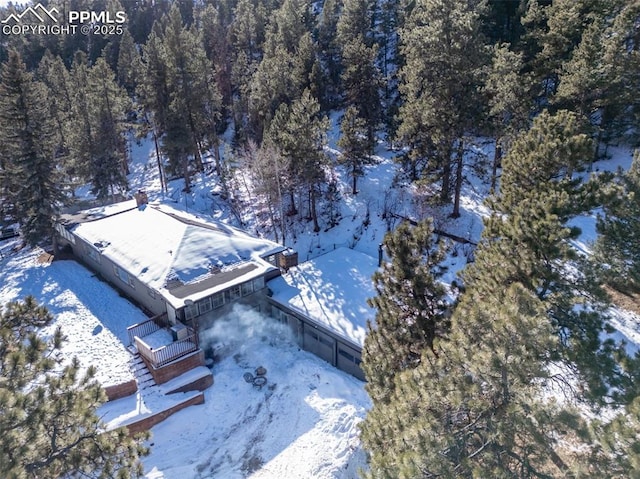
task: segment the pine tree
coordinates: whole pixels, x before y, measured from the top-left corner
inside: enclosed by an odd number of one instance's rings
[[[396,375],[402,371],[414,368],[421,362],[423,353],[434,354],[436,340],[445,336],[448,328],[447,308],[444,300],[445,290],[437,281],[444,271],[439,264],[444,258],[444,248],[442,244],[435,244],[433,240],[433,227],[429,221],[424,221],[414,228],[404,222],[394,231],[387,234],[383,243],[386,254],[389,260],[383,264],[382,270],[372,276],[377,295],[368,302],[376,311],[375,325],[370,325],[365,341],[362,366],[367,380],[367,390],[374,404],[384,408],[394,388]],[[364,430],[369,429],[366,419]],[[372,423],[371,429],[376,429]]]
[[[319,60],[326,72],[325,85],[325,94],[324,96],[327,100],[327,105],[322,105],[324,110],[330,107],[336,105],[340,86],[340,61],[339,54],[340,46],[336,37],[340,6],[339,0],[326,0],[323,4],[321,12],[318,19],[317,33],[317,37],[319,56]]]
[[[488,115],[489,127],[495,137],[495,147],[492,168],[491,186],[494,191],[497,185],[497,171],[500,165],[502,155],[507,152],[511,143],[517,134],[528,126],[529,113],[533,106],[528,92],[530,80],[522,71],[524,67],[522,55],[510,50],[509,44],[494,45],[493,51],[491,69],[487,76],[483,91],[487,98],[489,108]]]
[[[342,59],[343,69],[341,77],[343,85],[346,104],[355,108],[359,115],[364,121],[367,128],[367,142],[368,149],[372,153],[376,143],[375,133],[382,119],[382,109],[380,95],[382,84],[381,75],[376,65],[377,49],[375,45],[368,47],[362,38],[356,38],[343,45],[342,52]]]
[[[61,158],[67,160],[69,147],[67,136],[67,131],[69,127],[70,117],[72,113],[72,101],[73,97],[72,88],[69,72],[64,63],[60,57],[54,57],[50,52],[46,52],[41,61],[38,67],[38,78],[47,86],[48,92],[49,107],[54,119],[57,138],[56,157],[60,160]]]
[[[313,222],[313,228],[316,232],[320,230],[317,211],[317,202],[321,186],[325,181],[324,167],[328,161],[323,149],[326,142],[326,133],[328,129],[328,120],[320,115],[320,107],[318,101],[306,89],[299,100],[294,101],[290,107],[284,104],[279,107],[270,126],[268,134],[268,140],[289,163],[290,169],[288,173],[289,192],[291,200],[291,212],[297,212],[294,199],[296,190],[302,189],[307,193],[309,217]]]
[[[544,302],[549,312],[549,320],[560,340],[558,349],[554,353],[557,360],[571,365],[585,384],[584,396],[594,401],[603,401],[610,392],[608,386],[616,385],[623,396],[627,381],[616,367],[615,355],[619,354],[614,344],[601,340],[601,335],[608,327],[602,308],[604,297],[587,259],[577,253],[571,242],[580,235],[580,230],[567,224],[571,218],[589,211],[597,205],[597,182],[583,182],[576,172],[585,171],[591,160],[593,143],[585,133],[585,119],[567,111],[561,111],[554,115],[544,112],[537,117],[531,129],[520,136],[504,159],[500,193],[493,206],[497,212],[486,223],[485,236],[494,257],[502,258],[499,272],[506,278],[504,282],[518,281]],[[495,276],[497,267],[493,260],[485,263],[476,255],[476,262],[468,275]]]
[[[8,60],[3,66],[0,85],[0,155],[7,191],[2,193],[11,195],[5,201],[10,200],[14,205],[17,219],[20,223],[23,236],[27,244],[34,245],[43,240],[53,238],[54,223],[59,211],[63,197],[54,159],[54,151],[56,144],[55,127],[51,112],[48,108],[46,87],[41,83],[33,80],[17,52],[10,51]]]
[[[88,79],[88,89],[90,93],[91,105],[91,120],[94,124],[92,130],[95,135],[93,142],[94,150],[91,157],[90,180],[92,184],[92,192],[102,199],[114,194],[118,190],[126,190],[127,186],[128,162],[128,156],[126,144],[126,126],[127,114],[131,109],[130,103],[125,91],[116,85],[115,76],[104,58],[100,58],[91,69]]]
[[[381,74],[377,66],[378,49],[373,36],[373,18],[374,4],[368,0],[346,0],[337,25],[337,34],[336,41],[340,44],[342,88],[346,105],[355,107],[367,126],[367,136],[371,152],[375,145],[375,132],[382,118],[381,94],[382,84]]]
[[[125,429],[106,431],[95,411],[106,399],[104,391],[94,379],[95,371],[93,367],[83,373],[76,359],[65,366],[53,358],[65,340],[59,328],[48,342],[37,335],[37,329],[50,323],[53,319],[50,313],[30,296],[23,301],[7,303],[0,313],[0,374],[3,380],[0,386],[0,473],[3,477],[24,477],[53,478],[77,476],[93,478],[130,477],[141,477],[143,470],[138,458],[148,453],[139,440],[130,438]]]
[[[598,133],[603,135],[598,139],[605,142],[628,135],[634,143],[637,143],[637,126],[640,122],[640,104],[637,95],[640,66],[640,42],[636,34],[637,24],[637,19],[640,14],[640,6],[635,2],[615,2],[615,11],[608,18],[613,18],[606,32],[603,33],[603,47],[604,53],[603,66],[608,74],[607,83],[608,96],[606,95]]]
[[[162,147],[169,160],[168,166],[172,173],[182,174],[185,180],[185,191],[190,192],[190,179],[193,172],[202,170],[202,153],[212,147],[220,172],[217,131],[221,117],[221,98],[214,79],[215,73],[212,64],[205,53],[201,32],[194,26],[188,28],[184,25],[178,5],[174,4],[168,14],[156,25],[143,51],[143,67],[147,75],[140,88],[141,97],[146,109],[151,111],[156,139],[161,139]]]
[[[212,5],[208,5],[198,14],[198,27],[202,33],[203,41],[203,46],[209,60],[212,64],[215,72],[215,79],[218,91],[220,92],[222,105],[227,109],[231,107],[233,100],[232,72],[233,56],[232,46],[229,32],[231,19],[227,19],[222,6],[215,7]]]
[[[610,199],[603,204],[603,214],[598,218],[597,227],[599,235],[595,247],[595,253],[599,261],[608,266],[605,275],[609,283],[623,291],[634,291],[640,287],[640,245],[637,239],[640,233],[640,152],[636,151],[631,168],[626,173],[618,172],[616,181],[611,187],[612,191],[608,195]]]
[[[309,90],[315,97],[319,92],[319,88],[314,84],[317,68],[316,47],[311,36],[311,22],[308,4],[302,0],[285,0],[273,16],[269,23],[264,44],[264,55],[251,79],[248,106],[250,136],[260,142],[278,107],[282,104],[291,105],[293,101],[299,99],[305,90]]]
[[[264,197],[270,220],[271,225],[276,241],[286,245],[286,226],[285,209],[283,198],[287,183],[287,174],[291,167],[288,159],[279,154],[273,147],[265,142],[259,149],[254,142],[250,141],[240,154],[242,168],[247,166],[251,173],[252,183],[255,187],[255,193]]]
[[[141,76],[140,71],[141,66],[139,53],[132,36],[126,28],[120,40],[117,64],[117,77],[119,85],[125,88],[129,96],[133,96],[136,90],[138,80]]]
[[[91,68],[85,53],[79,52],[75,55],[70,72],[70,78],[72,98],[72,112],[67,123],[67,139],[69,147],[71,167],[77,178],[81,182],[86,182],[90,178],[92,161],[96,148],[94,144],[95,135],[93,118],[91,110],[91,94],[88,88]]]
[[[607,327],[599,301],[598,289],[570,242],[579,232],[566,224],[571,217],[594,206],[594,184],[577,182],[572,173],[581,170],[589,162],[591,143],[576,115],[561,111],[555,116],[545,113],[536,118],[531,130],[520,135],[504,159],[501,194],[491,203],[495,213],[488,221],[474,260],[463,272],[465,289],[453,313],[449,334],[433,343],[433,352],[423,348],[413,367],[402,371],[384,364],[387,354],[363,355],[363,367],[367,370],[382,364],[373,377],[382,378],[380,386],[370,380],[369,389],[386,393],[382,401],[372,394],[373,406],[363,424],[362,439],[371,456],[369,478],[457,477],[630,477],[633,461],[624,461],[638,440],[620,425],[624,415],[611,424],[593,423],[573,405],[580,402],[595,409],[613,400],[626,403],[635,396],[638,367],[613,341],[600,341]],[[550,400],[550,391],[557,391],[565,400]]]
[[[440,201],[445,202],[450,200],[453,185],[454,201],[452,216],[458,216],[460,193],[463,180],[464,153],[469,134],[476,128],[483,101],[478,96],[488,58],[482,30],[481,16],[485,4],[481,1],[452,2],[441,0],[419,0],[411,11],[405,25],[400,34],[401,51],[406,62],[399,71],[400,81],[399,89],[404,100],[399,113],[398,141],[409,150],[404,158],[410,179],[414,181],[420,179],[440,181]]]
[[[338,158],[338,163],[346,166],[352,179],[352,194],[357,195],[357,178],[364,176],[364,166],[373,164],[375,161],[371,156],[369,150],[369,143],[367,139],[367,130],[365,121],[359,117],[358,112],[354,107],[349,107],[345,112],[341,125],[341,135],[338,144],[342,151]]]
[[[422,361],[414,368],[396,375],[394,390],[388,406],[383,408],[375,403],[364,424],[376,420],[379,427],[371,430],[363,428],[362,438],[366,447],[372,448],[369,478],[501,477],[535,478],[544,477],[594,477],[578,471],[583,468],[599,477],[606,477],[606,457],[595,461],[589,450],[571,446],[593,441],[586,423],[575,409],[555,403],[542,397],[542,387],[557,384],[547,368],[548,352],[553,350],[557,343],[546,317],[541,301],[519,284],[513,283],[480,295],[469,289],[453,316],[450,336],[436,345],[437,356],[423,354]],[[568,441],[574,441],[570,447],[562,447]]]

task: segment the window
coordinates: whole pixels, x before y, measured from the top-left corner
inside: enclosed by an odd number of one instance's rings
[[[238,286],[231,287],[228,291],[230,301],[232,301],[241,297],[241,292],[239,284]]]
[[[198,305],[199,314],[201,315],[206,313],[212,310],[212,304],[211,297],[209,297],[202,300],[197,303]]]
[[[243,283],[241,286],[242,296],[245,296],[249,294],[253,293],[253,282],[250,281],[250,282]]]
[[[90,246],[86,247],[87,256],[92,259],[92,260],[98,264],[101,264],[101,256],[99,252],[95,249]]]
[[[319,335],[319,341],[320,343],[325,345],[326,346],[333,347],[333,341],[332,341],[328,338],[322,335]]]
[[[253,280],[253,287],[254,291],[258,291],[263,288],[264,288],[265,284],[264,277],[260,277]]]
[[[116,275],[119,279],[133,288],[134,288],[134,281],[132,277],[124,270],[118,266],[114,265],[114,270]]]
[[[212,305],[214,309],[217,308],[221,307],[225,302],[224,294],[222,293],[217,293],[211,298],[212,300]]]
[[[352,362],[358,366],[362,363],[361,362],[360,358],[356,357],[348,352],[344,350],[339,347],[338,350],[338,354],[349,361]]]
[[[184,307],[185,320],[189,320],[194,318],[198,316],[198,305],[196,304],[191,304]]]

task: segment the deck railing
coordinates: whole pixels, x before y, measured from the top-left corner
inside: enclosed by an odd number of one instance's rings
[[[150,347],[138,336],[134,337],[136,347],[141,355],[145,358],[156,368],[161,367],[173,361],[198,350],[198,345],[197,336],[194,330],[189,327],[189,334],[184,338],[154,349]]]
[[[135,343],[134,339],[136,336],[141,338],[150,334],[158,330],[169,326],[167,314],[163,313],[143,322],[127,327],[129,342],[130,346]]]

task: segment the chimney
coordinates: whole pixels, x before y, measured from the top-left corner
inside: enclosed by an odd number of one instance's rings
[[[136,200],[136,204],[138,208],[142,207],[144,205],[148,204],[148,198],[147,193],[143,190],[138,190],[138,191],[134,196]]]
[[[380,267],[382,266],[383,258],[383,245],[384,244],[380,243],[378,249],[378,267]]]

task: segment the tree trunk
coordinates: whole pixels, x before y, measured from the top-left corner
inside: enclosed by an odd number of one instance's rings
[[[216,134],[213,143],[213,147],[215,163],[216,173],[220,178],[222,170],[221,159],[219,149],[219,139],[217,135]]]
[[[317,214],[316,205],[316,201],[315,186],[312,186],[310,192],[310,210],[314,226],[313,231],[318,233],[320,230]]]
[[[355,168],[354,169],[352,172],[352,193],[353,195],[357,195],[357,177],[356,173]]]
[[[295,198],[293,189],[292,188],[289,192],[290,196],[290,203],[291,201],[290,208],[288,214],[290,215],[294,215],[298,212],[296,207],[295,204]]]
[[[277,197],[280,213],[280,220],[282,239],[282,244],[285,245],[286,239],[286,232],[285,217],[283,209],[282,188],[281,189],[279,168],[278,157],[275,157],[275,169],[276,177]]]
[[[182,159],[183,175],[185,183],[185,193],[187,194],[191,192],[189,166],[188,155],[187,153],[183,153]]]
[[[443,156],[444,163],[443,168],[442,183],[441,194],[440,198],[443,203],[449,202],[450,191],[451,171],[451,148],[448,146],[445,151],[445,153]]]
[[[500,165],[502,157],[502,148],[500,144],[501,139],[496,139],[496,145],[494,151],[494,155],[492,167],[491,186],[491,192],[495,192],[497,185],[497,171]]]
[[[161,159],[156,130],[155,125],[152,125],[152,133],[154,141],[155,150],[158,169],[161,185],[161,189],[163,193],[167,192],[167,186]]]
[[[456,162],[456,177],[455,181],[454,204],[453,213],[452,211],[451,217],[456,218],[460,217],[460,201],[461,191],[463,180],[463,168],[464,148],[464,144],[463,140],[459,140]]]

